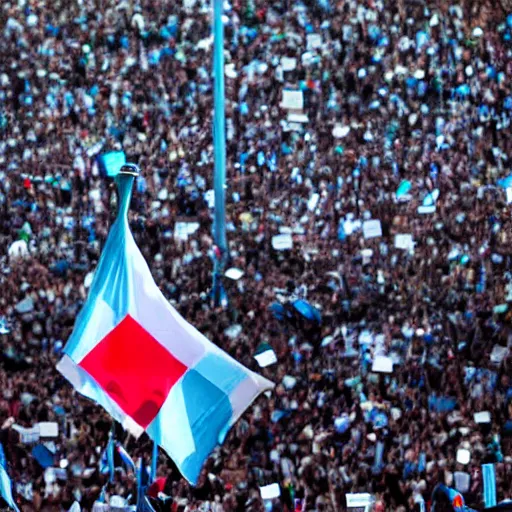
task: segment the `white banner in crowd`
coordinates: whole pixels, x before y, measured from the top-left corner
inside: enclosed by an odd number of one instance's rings
[[[369,239],[383,236],[382,235],[382,228],[380,220],[371,219],[373,220],[364,221],[363,226],[363,234],[365,239]]]
[[[20,439],[23,444],[27,444],[39,442],[40,438],[54,438],[58,437],[58,424],[55,422],[42,422],[37,424],[30,428],[26,428],[16,424],[12,426],[13,430],[17,431],[20,435]]]
[[[284,89],[283,91],[281,107],[285,109],[294,110],[302,110],[304,106],[303,91],[290,90]]]
[[[291,234],[284,234],[276,235],[272,237],[272,246],[274,249],[279,251],[292,249],[293,245],[293,240]]]

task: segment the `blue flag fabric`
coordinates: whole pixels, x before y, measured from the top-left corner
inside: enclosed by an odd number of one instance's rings
[[[137,505],[136,512],[155,512],[154,508],[151,505],[146,495],[146,490],[150,482],[150,476],[144,463],[143,459],[140,459],[139,464],[137,475]]]
[[[301,299],[299,299],[294,301],[292,305],[297,312],[302,316],[308,320],[319,324],[323,321],[319,310],[314,307],[308,302]]]
[[[114,480],[115,471],[114,458],[114,452],[115,442],[112,436],[110,436],[107,446],[102,456],[100,463],[100,472],[103,474],[109,474],[109,480],[112,484]]]
[[[51,452],[46,446],[40,444],[33,447],[32,451],[32,455],[39,464],[43,469],[53,466],[54,462],[54,456]]]
[[[8,506],[17,512],[20,512],[14,500],[12,492],[12,484],[7,472],[7,467],[5,455],[3,446],[0,442],[0,495],[4,500]]]
[[[496,493],[496,477],[494,464],[482,464],[483,486],[483,495],[484,503],[486,508],[496,506],[497,502]]]

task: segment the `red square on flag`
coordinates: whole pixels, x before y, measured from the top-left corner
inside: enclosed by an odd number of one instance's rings
[[[149,425],[158,413],[173,386],[187,370],[186,366],[179,361],[136,321],[128,314],[78,365],[88,372],[112,399],[138,424],[145,428]]]

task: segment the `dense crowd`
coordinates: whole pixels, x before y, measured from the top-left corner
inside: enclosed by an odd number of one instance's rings
[[[161,452],[154,496],[168,496],[167,509],[186,511],[343,511],[347,493],[368,492],[375,496],[377,511],[419,511],[437,483],[460,488],[467,503],[482,507],[481,463],[496,462],[498,499],[512,498],[512,360],[509,354],[512,294],[510,197],[512,18],[499,4],[362,1],[298,0],[225,2],[228,266],[244,271],[241,279],[223,279],[228,300],[215,309],[211,299],[213,249],[211,190],[213,186],[211,5],[208,1],[17,0],[0,5],[0,262],[0,345],[1,435],[18,501],[23,510],[68,510],[75,500],[90,511],[107,479],[99,469],[112,422],[102,410],[76,394],[54,368],[84,300],[115,210],[115,189],[98,164],[98,155],[121,150],[144,171],[134,186],[131,228],[161,290],[188,321],[242,363],[276,382],[275,392],[259,397],[207,463],[199,487],[189,488],[168,458]],[[58,421],[59,434],[50,447],[57,472],[44,469],[12,424],[27,428],[41,421]],[[121,466],[106,490],[113,510],[135,502],[135,476]],[[322,322],[284,320],[271,306],[298,297],[319,310]],[[152,447],[145,436],[135,442],[118,427],[115,432],[133,458],[149,457]],[[260,343],[268,343],[278,356],[275,364],[261,369],[253,357]],[[282,91],[302,91],[302,112],[284,109]],[[259,487],[278,482],[282,496],[263,502]],[[277,251],[271,241],[276,234],[292,234],[293,248]],[[377,357],[390,357],[394,362],[391,374],[371,371]],[[365,237],[364,221],[380,220],[381,236]],[[186,235],[176,227],[181,221],[193,224]]]

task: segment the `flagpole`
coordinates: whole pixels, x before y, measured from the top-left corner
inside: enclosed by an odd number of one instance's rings
[[[109,437],[109,441],[107,447],[108,452],[107,453],[107,459],[109,467],[109,481],[111,484],[114,483],[115,477],[114,453],[115,431],[115,421],[113,418]]]
[[[151,470],[150,481],[151,483],[155,481],[156,479],[157,474],[158,452],[158,445],[154,440],[153,442],[152,456],[151,465]]]
[[[225,117],[224,53],[224,29],[222,20],[223,6],[223,0],[213,0],[213,29],[214,43],[213,60],[214,82],[214,124],[213,129],[214,151],[214,240],[218,250],[215,256],[213,283],[213,293],[215,305],[219,306],[222,284],[222,278],[227,248],[225,213],[226,152]]]

